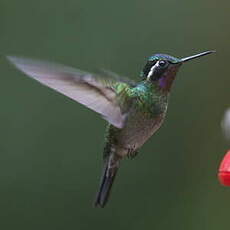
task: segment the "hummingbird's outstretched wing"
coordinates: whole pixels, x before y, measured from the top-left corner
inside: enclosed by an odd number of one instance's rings
[[[121,79],[113,78],[102,78],[87,72],[83,72],[74,68],[47,62],[24,58],[9,56],[7,58],[20,70],[41,83],[63,94],[80,103],[97,112],[103,116],[103,118],[116,127],[121,128],[124,126],[125,119],[127,115],[127,109],[123,108],[125,103],[122,103],[127,99],[124,100],[125,91],[132,87],[132,83],[128,84],[127,80],[123,81]]]

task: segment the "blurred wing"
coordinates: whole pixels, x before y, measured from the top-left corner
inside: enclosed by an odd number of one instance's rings
[[[103,118],[116,127],[121,128],[123,127],[126,116],[127,115],[121,107],[121,103],[119,103],[118,98],[118,92],[114,86],[120,84],[125,88],[129,88],[128,84],[124,82],[118,82],[113,79],[107,79],[99,78],[89,73],[86,73],[76,69],[52,63],[16,57],[9,56],[8,59],[20,70],[36,80],[47,86],[48,86],[78,102],[97,112],[103,116]]]

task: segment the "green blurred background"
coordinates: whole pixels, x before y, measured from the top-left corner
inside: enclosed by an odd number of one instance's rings
[[[219,163],[230,144],[225,141],[220,128],[220,122],[226,108],[230,106],[229,47],[230,36],[229,23],[230,1],[205,0],[201,1],[166,0],[162,1],[136,0],[97,1],[93,0],[48,0],[44,1],[26,0],[0,0],[0,52],[2,56],[0,64],[1,79],[0,88],[1,107],[0,116],[0,229],[5,230],[22,229],[26,230],[93,229],[114,229],[203,230],[230,229],[230,188],[221,187],[217,179],[217,171]],[[210,49],[216,49],[217,53],[186,64],[180,71],[172,92],[167,119],[159,132],[144,145],[136,159],[132,160],[124,160],[115,184],[110,202],[105,209],[95,209],[92,205],[98,186],[102,163],[102,155],[105,121],[98,115],[79,104],[33,81],[7,63],[3,55],[8,54],[19,55],[55,61],[90,71],[96,71],[103,67],[136,79],[148,56],[158,52],[166,53],[180,57],[194,54]]]

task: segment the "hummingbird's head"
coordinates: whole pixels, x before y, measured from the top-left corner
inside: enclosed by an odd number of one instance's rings
[[[152,56],[149,57],[145,66],[141,73],[141,77],[146,81],[149,81],[157,86],[164,91],[169,91],[175,78],[177,72],[182,64],[190,60],[209,54],[214,52],[216,51],[207,51],[202,53],[184,58],[181,58],[181,59],[170,56],[166,54],[156,54]]]

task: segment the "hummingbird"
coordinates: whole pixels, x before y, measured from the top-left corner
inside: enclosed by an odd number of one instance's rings
[[[80,103],[100,114],[108,123],[106,130],[105,141],[105,145],[103,153],[103,170],[98,193],[94,203],[96,207],[104,207],[108,200],[114,180],[117,174],[121,161],[124,157],[133,158],[137,155],[140,148],[160,127],[164,120],[166,114],[170,92],[177,73],[180,67],[185,63],[192,60],[212,53],[216,51],[208,51],[184,58],[178,58],[164,54],[156,54],[149,57],[146,64],[141,72],[139,81],[135,82],[121,77],[117,74],[109,71],[105,71],[106,74],[102,75],[94,74],[58,64],[37,60],[13,56],[7,56],[8,60],[17,68],[24,73],[41,83],[55,90]]]

